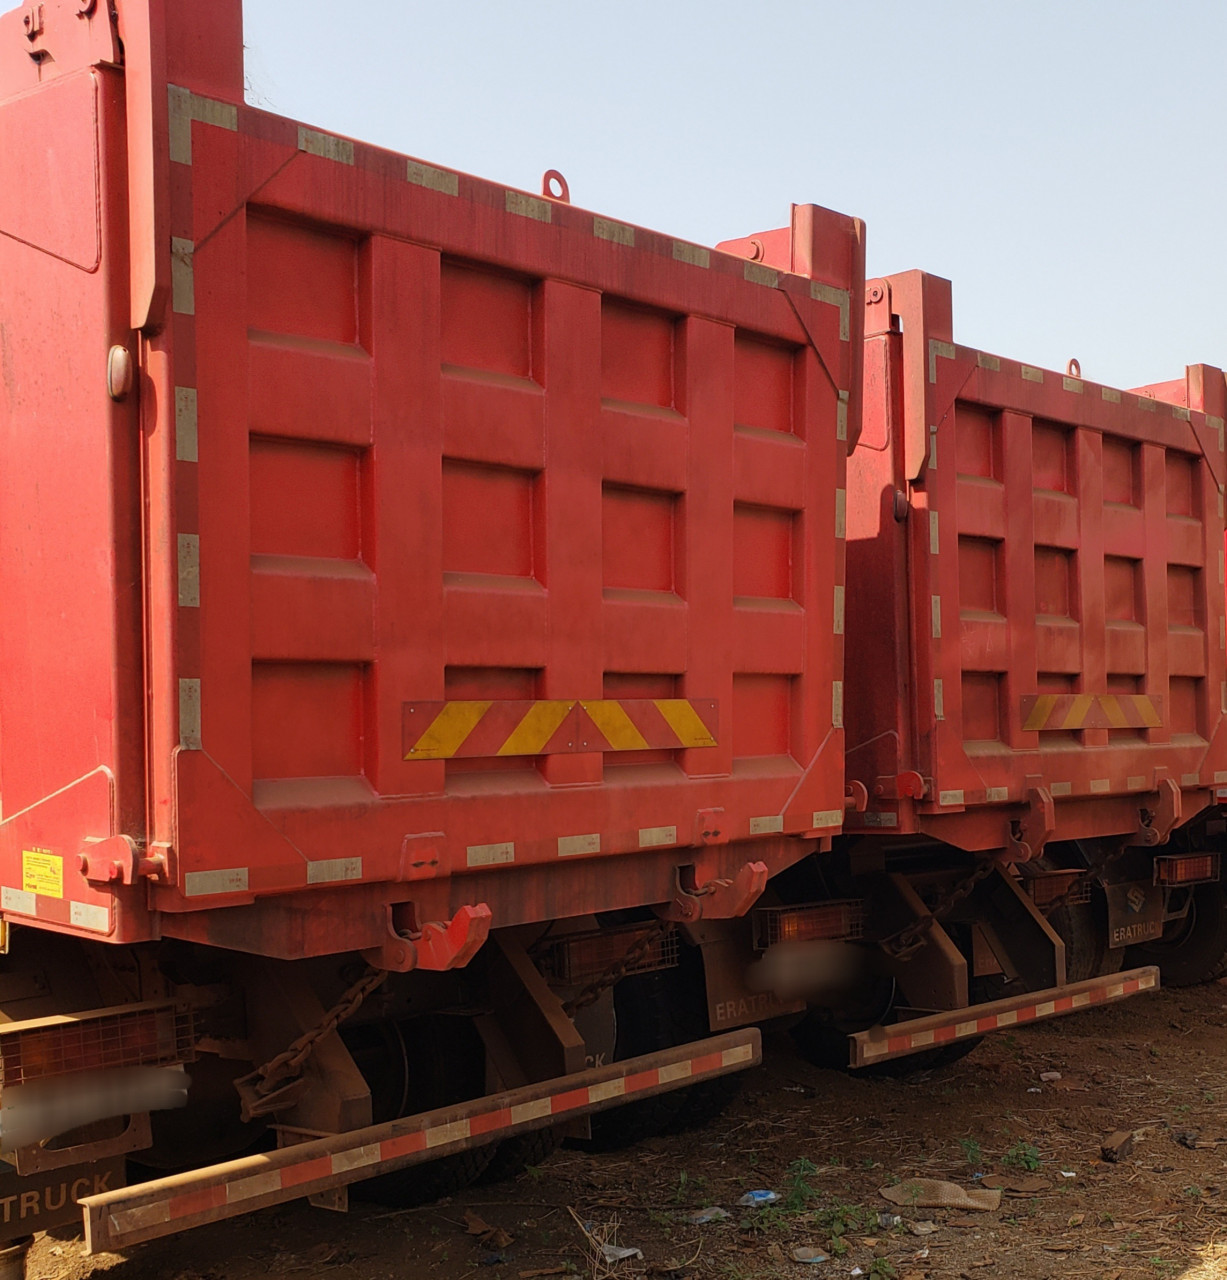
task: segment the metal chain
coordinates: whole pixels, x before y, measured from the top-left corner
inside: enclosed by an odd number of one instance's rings
[[[596,1002],[604,992],[623,978],[636,965],[643,959],[653,945],[672,928],[672,921],[658,919],[655,924],[638,938],[621,958],[585,987],[574,997],[563,1005],[563,1010],[569,1017]]]
[[[320,1040],[354,1015],[367,997],[384,983],[388,975],[387,971],[368,966],[363,976],[348,988],[337,1003],[327,1012],[318,1024],[294,1040],[285,1050],[256,1069],[246,1079],[254,1084],[257,1095],[266,1095],[287,1080],[298,1076]]]
[[[879,941],[879,945],[893,958],[902,959],[912,954],[923,946],[931,929],[962,901],[970,895],[978,884],[993,874],[1000,863],[990,858],[981,862],[973,872],[959,881],[929,909],[926,915],[914,921],[895,933]]]

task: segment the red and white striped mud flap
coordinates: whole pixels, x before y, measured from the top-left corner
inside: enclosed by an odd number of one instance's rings
[[[1114,1002],[1159,988],[1159,970],[1153,965],[1137,969],[901,1022],[888,1026],[878,1026],[850,1036],[850,1066],[859,1068],[935,1047]]]
[[[737,1071],[761,1063],[761,1037],[757,1028],[748,1028],[453,1106],[197,1170],[82,1199],[88,1253],[110,1251],[354,1183],[390,1171],[531,1130]]]

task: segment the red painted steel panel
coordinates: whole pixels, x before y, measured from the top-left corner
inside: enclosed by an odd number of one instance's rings
[[[490,903],[496,925],[669,900],[686,863],[700,885],[759,861],[780,870],[842,821],[843,493],[847,441],[859,430],[863,245],[859,222],[812,206],[795,208],[782,271],[301,126],[243,104],[237,0],[186,13],[159,0],[119,4],[126,68],[66,77],[0,107],[6,173],[46,170],[39,132],[57,139],[56,186],[30,245],[0,237],[6,370],[0,584],[19,625],[5,627],[0,696],[3,810],[29,809],[0,826],[0,878],[7,912],[27,908],[56,928],[103,920],[116,940],[162,932],[286,955],[381,945],[396,903],[399,922],[449,919],[464,904]],[[507,749],[415,759],[405,746],[407,708],[500,701],[517,737]],[[77,857],[94,840],[123,835],[164,866],[159,879],[112,889],[84,881]],[[128,339],[128,313],[142,329],[140,397],[110,402],[102,376],[107,346]],[[561,704],[587,750],[552,739],[531,755],[537,707]],[[21,864],[26,848],[60,858],[61,898]]]
[[[1183,817],[1191,817],[1227,778],[1227,738],[1224,733],[1223,416],[1227,403],[1222,372],[1197,365],[1180,383],[1129,393],[953,344],[949,282],[912,273],[870,283],[865,366],[864,436],[848,465],[848,628],[857,638],[848,662],[848,775],[866,784],[872,803],[849,823],[878,830],[924,830],[966,847],[1004,847],[1010,822],[1025,816],[1028,799],[1045,790],[1055,800],[1058,838],[1130,833],[1169,780],[1184,791]],[[927,784],[922,801],[900,798],[899,774],[917,772]]]

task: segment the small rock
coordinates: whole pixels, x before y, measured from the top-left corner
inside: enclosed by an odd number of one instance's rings
[[[1103,1141],[1101,1145],[1101,1153],[1104,1160],[1114,1163],[1126,1158],[1133,1150],[1133,1134],[1131,1130],[1121,1130],[1112,1131]]]
[[[1062,1079],[1062,1073],[1054,1070],[1042,1072],[1039,1077],[1042,1083],[1050,1083],[1058,1081]]]

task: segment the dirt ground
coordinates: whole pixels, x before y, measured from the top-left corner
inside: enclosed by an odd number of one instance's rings
[[[763,1067],[747,1074],[739,1101],[707,1128],[603,1157],[565,1150],[510,1184],[477,1188],[439,1205],[395,1213],[357,1204],[346,1217],[296,1204],[140,1247],[126,1257],[83,1258],[81,1241],[40,1238],[31,1256],[31,1280],[253,1280],[258,1276],[376,1280],[397,1278],[522,1280],[559,1276],[744,1280],[806,1276],[989,1280],[992,1276],[1227,1279],[1227,985],[1217,984],[1135,998],[1118,1006],[995,1035],[959,1064],[905,1081],[854,1077],[814,1068],[796,1056],[787,1038],[768,1040]],[[918,1179],[945,1179],[972,1190],[1005,1181],[1000,1207],[989,1211],[918,1207]],[[593,1266],[579,1222],[643,1254],[609,1268]],[[1101,1143],[1114,1130],[1132,1130],[1133,1150],[1114,1164],[1102,1159]],[[773,1189],[781,1199],[767,1208],[740,1208],[738,1198],[754,1189]],[[698,1226],[688,1217],[707,1205],[724,1208],[728,1218]],[[792,1261],[792,1250],[807,1247],[828,1256],[817,1264]],[[880,1190],[893,1184],[903,1204],[890,1204]],[[501,1231],[485,1241],[465,1228]]]

